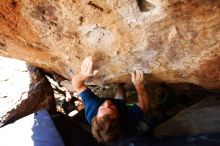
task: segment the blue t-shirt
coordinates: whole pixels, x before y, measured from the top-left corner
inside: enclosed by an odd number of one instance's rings
[[[89,124],[91,124],[91,122],[92,118],[96,116],[99,108],[105,100],[111,100],[113,103],[117,108],[122,119],[123,119],[126,121],[125,126],[126,135],[132,135],[133,131],[134,133],[135,126],[137,126],[138,122],[139,122],[144,118],[144,114],[140,107],[135,104],[131,105],[126,105],[125,101],[120,99],[114,99],[104,98],[106,99],[101,98],[100,98],[96,95],[88,88],[87,89],[80,93],[79,95],[82,99],[85,107],[85,116]]]

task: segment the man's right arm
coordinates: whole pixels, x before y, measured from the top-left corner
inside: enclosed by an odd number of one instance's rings
[[[87,87],[84,83],[86,79],[86,77],[85,77],[80,73],[77,74],[72,77],[72,83],[74,91],[78,92],[76,93],[79,94],[86,89],[87,89]]]
[[[79,94],[86,89],[87,89],[86,85],[84,84],[85,80],[92,76],[94,76],[98,72],[97,70],[93,70],[93,64],[92,57],[90,56],[86,58],[85,58],[82,63],[81,65],[81,69],[79,73],[75,74],[72,78],[72,83],[74,91],[76,91],[78,95]]]
[[[92,76],[94,76],[97,72],[97,70],[93,70],[93,62],[91,57],[88,57],[84,59],[82,63],[80,72],[76,74],[72,77],[72,80],[73,90],[77,92],[77,94],[81,97],[85,108],[85,112],[86,118],[89,123],[91,123],[91,119],[95,116],[96,113],[100,103],[100,99],[84,84],[85,80]]]

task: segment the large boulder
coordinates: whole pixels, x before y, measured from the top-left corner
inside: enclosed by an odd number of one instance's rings
[[[154,129],[154,135],[157,136],[168,136],[187,135],[198,134],[215,133],[219,133],[220,131],[220,124],[219,126],[220,118],[220,102],[219,95],[211,97],[210,97],[192,106],[185,109],[178,113],[178,114],[167,121],[158,126]]]
[[[193,83],[208,88],[220,88],[220,19],[220,1],[218,0],[151,0],[109,0],[105,1],[95,0],[87,0],[77,1],[73,0],[61,1],[39,0],[0,0],[0,55],[24,60],[33,65],[44,69],[50,72],[54,72],[68,79],[79,70],[80,63],[85,57],[89,55],[93,56],[95,63],[95,67],[99,69],[99,74],[88,82],[95,84],[101,83],[128,82],[130,77],[128,73],[138,69],[143,70],[146,74],[147,79],[153,81],[164,81],[172,83],[181,82]]]
[[[8,112],[17,108],[17,106],[21,104],[21,102],[27,99],[28,97],[28,93],[30,81],[29,73],[28,73],[25,62],[16,60],[17,59],[10,59],[2,57],[0,57],[0,74],[1,72],[0,79],[0,127],[8,120],[9,116],[10,116]]]
[[[1,74],[0,79],[0,117],[0,127],[15,121],[34,112],[36,112],[42,109],[48,109],[55,110],[55,100],[53,91],[50,83],[47,79],[42,71],[34,67],[30,66],[26,67],[25,62],[21,61],[4,58],[0,56],[0,70]]]

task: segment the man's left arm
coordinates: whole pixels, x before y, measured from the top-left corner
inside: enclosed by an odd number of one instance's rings
[[[149,109],[149,97],[146,90],[144,86],[144,79],[143,72],[141,71],[136,71],[133,73],[131,73],[132,77],[132,81],[137,91],[138,98],[138,102],[137,104],[141,109],[144,113],[147,113]]]

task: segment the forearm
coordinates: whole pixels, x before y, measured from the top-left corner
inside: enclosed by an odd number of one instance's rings
[[[144,113],[147,113],[149,109],[149,98],[147,92],[144,87],[144,85],[136,87],[137,92],[138,96],[138,103],[139,107],[143,110]]]
[[[82,75],[81,73],[79,73],[75,74],[72,78],[72,82],[74,90],[79,94],[80,93],[86,89],[87,87],[84,83],[87,78]]]

